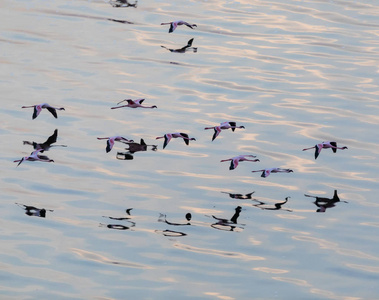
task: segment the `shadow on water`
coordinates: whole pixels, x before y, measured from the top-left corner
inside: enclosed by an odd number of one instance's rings
[[[102,217],[107,218],[111,220],[120,221],[124,221],[128,222],[128,226],[121,224],[106,224],[100,223],[99,226],[102,227],[106,227],[110,229],[122,230],[126,230],[131,229],[131,228],[136,226],[136,223],[132,221],[131,222],[132,217],[130,211],[131,213],[132,208],[128,208],[130,209],[126,209],[126,212],[127,216],[121,217],[116,217],[104,216]]]
[[[336,203],[340,202],[349,203],[346,201],[340,201],[339,197],[338,196],[337,190],[334,190],[334,193],[332,198],[321,197],[309,195],[306,194],[303,196],[315,198],[316,199],[313,203],[319,208],[315,211],[318,212],[325,212],[327,208],[332,208],[336,206]]]
[[[38,208],[33,206],[29,206],[22,204],[18,203],[14,203],[25,210],[25,214],[29,216],[33,216],[45,218],[46,216],[46,212],[49,211],[49,212],[53,212],[53,210],[48,210],[44,208]]]
[[[239,206],[238,205],[235,209],[235,212],[233,216],[232,216],[230,220],[228,219],[216,217],[217,216],[212,215],[213,218],[217,220],[217,222],[212,224],[211,223],[211,227],[219,230],[230,231],[235,231],[236,228],[244,230],[243,229],[243,227],[236,226],[237,222],[237,220],[239,217],[240,213],[242,210],[243,209]]]
[[[169,48],[165,46],[161,45],[161,47],[171,52],[176,53],[184,53],[188,51],[194,51],[192,52],[196,53],[198,48],[196,47],[192,47],[192,45],[194,38],[192,38],[186,43],[188,44],[184,46],[181,48],[175,49]]]
[[[190,220],[191,222],[192,217],[191,213],[187,213],[185,216],[185,218],[187,222],[185,223],[179,223],[171,222],[167,220],[167,216],[164,214],[160,214],[159,219],[158,217],[158,222],[163,222],[169,225],[174,226],[186,226],[191,225]],[[183,232],[166,229],[166,230],[161,231],[159,230],[154,231],[157,233],[160,233],[164,235],[164,236],[177,237],[182,236],[186,236],[187,234]]]
[[[132,7],[136,8],[137,6],[138,1],[137,0],[133,3],[131,3],[127,0],[117,0],[115,1],[109,1],[109,3],[114,7],[118,7],[116,8],[123,7]]]
[[[292,210],[283,208],[281,207],[289,201],[287,200],[291,197],[287,197],[286,196],[285,201],[275,203],[274,206],[275,207],[267,207],[265,202],[260,201],[256,199],[254,199],[252,200],[258,202],[258,204],[253,204],[253,206],[264,210],[283,210],[287,211],[292,212]]]
[[[237,199],[252,199],[251,195],[255,193],[255,191],[244,195],[242,194],[236,194],[225,192],[220,192],[223,193],[228,194],[230,198]]]
[[[34,149],[34,150],[38,150],[43,149],[39,152],[44,153],[42,152],[47,151],[52,147],[56,147],[58,146],[63,147],[67,147],[67,145],[51,145],[55,143],[56,143],[58,135],[58,129],[55,129],[54,133],[49,137],[48,138],[45,142],[41,143],[27,141],[23,141],[23,144],[32,145]]]
[[[136,153],[137,152],[143,152],[148,150],[148,146],[149,148],[150,146],[152,151],[157,151],[157,145],[147,145],[143,139],[141,137],[140,143],[132,142],[125,142],[128,146],[129,147],[124,149],[128,151],[126,152],[117,152],[116,158],[120,160],[131,160],[134,158],[132,154]]]

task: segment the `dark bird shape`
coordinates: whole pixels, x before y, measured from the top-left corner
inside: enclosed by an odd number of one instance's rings
[[[133,140],[129,140],[121,136],[113,136],[111,137],[107,137],[99,138],[99,137],[97,138],[98,140],[107,139],[107,143],[106,150],[107,153],[111,151],[114,145],[115,141],[126,143],[130,142],[134,142]]]
[[[197,52],[197,48],[196,47],[192,47],[192,45],[194,38],[191,38],[187,43],[187,45],[181,48],[177,49],[171,49],[166,47],[162,45],[161,46],[161,47],[166,49],[171,52],[178,53],[184,53],[189,50],[193,50],[193,52]]]
[[[236,122],[226,122],[228,121],[220,123],[220,125],[212,127],[208,127],[204,128],[205,130],[214,129],[214,134],[212,138],[212,141],[220,134],[221,130],[231,129],[234,132],[236,128],[246,128],[243,126],[236,126]]]
[[[65,110],[63,107],[59,108],[50,106],[50,105],[46,103],[41,103],[43,104],[39,104],[30,106],[22,106],[22,108],[29,108],[33,107],[34,109],[33,116],[32,114],[32,119],[34,119],[39,115],[42,110],[42,109],[46,109],[56,118],[58,118],[56,110]]]
[[[114,7],[135,7],[136,9],[138,1],[135,1],[135,3],[131,3],[127,0],[119,0],[115,1],[110,1],[109,3]]]
[[[161,25],[170,25],[169,32],[170,33],[171,33],[178,27],[176,26],[185,25],[188,27],[192,29],[195,29],[192,27],[197,27],[197,25],[195,24],[190,24],[184,21],[180,20],[176,21],[164,23],[161,23]]]
[[[346,146],[342,147],[337,147],[337,142],[333,141],[329,142],[329,141],[327,142],[323,142],[315,145],[315,146],[308,148],[303,149],[303,151],[309,150],[311,149],[315,149],[315,160],[318,157],[322,149],[326,149],[331,148],[334,153],[336,153],[337,149],[344,150],[344,149],[348,149]]]
[[[308,195],[306,194],[303,196],[315,198],[317,200],[313,203],[318,207],[317,212],[325,212],[327,208],[330,208],[335,207],[336,203],[340,202],[349,203],[346,201],[340,201],[340,199],[338,196],[337,190],[334,190],[334,193],[332,198],[321,197]]]
[[[272,173],[281,173],[279,172],[288,173],[292,172],[294,171],[290,169],[274,168],[266,168],[268,169],[264,169],[252,171],[250,172],[262,172],[261,177],[265,178],[269,176]]]
[[[29,216],[35,216],[45,218],[46,216],[46,212],[48,211],[53,212],[53,210],[47,210],[43,208],[42,209],[32,206],[28,206],[23,204],[17,203],[15,204],[25,209],[25,214]]]
[[[220,192],[223,193],[228,194],[230,198],[237,199],[252,199],[251,195],[255,193],[256,192],[252,192],[244,195],[242,194],[237,194],[225,192]]]
[[[27,141],[23,141],[24,146],[25,144],[32,145],[35,150],[37,150],[41,149],[40,153],[44,153],[42,152],[47,151],[52,147],[55,147],[59,146],[63,147],[67,147],[67,145],[51,145],[57,142],[58,131],[56,128],[54,132],[45,142],[41,143],[31,142]]]
[[[153,148],[150,150],[156,151],[157,149],[157,145],[147,145],[143,139],[141,137],[140,143],[131,142],[127,142],[128,148],[124,148],[127,150],[131,153],[133,154],[133,153],[141,151],[147,151],[148,146]]]
[[[189,138],[188,134],[184,133],[168,133],[163,136],[157,137],[155,138],[158,139],[164,138],[165,139],[163,147],[163,149],[165,148],[172,138],[183,138],[184,141],[186,145],[189,145],[189,141],[191,140],[196,141],[196,139],[194,138]]]
[[[287,200],[291,197],[286,197],[284,202],[278,202],[274,204],[274,207],[262,207],[260,206],[267,204],[261,201],[259,201],[255,199],[253,200],[256,201],[260,204],[255,204],[252,206],[258,207],[264,210],[285,210],[291,212],[293,211],[289,209],[284,209],[281,207],[289,201]]]

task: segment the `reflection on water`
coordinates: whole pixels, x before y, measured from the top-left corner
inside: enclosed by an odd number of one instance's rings
[[[285,201],[275,203],[274,206],[275,207],[266,206],[268,205],[264,202],[260,201],[256,199],[252,199],[257,202],[259,203],[257,204],[253,204],[253,206],[264,210],[283,210],[287,211],[292,212],[292,210],[281,207],[289,201],[287,200],[291,197],[287,197],[286,196]]]
[[[304,194],[304,196],[309,197],[315,198],[316,199],[313,203],[318,207],[317,212],[324,212],[327,210],[326,209],[335,207],[338,202],[340,202],[349,203],[346,201],[340,201],[339,196],[338,198],[337,190],[334,190],[334,193],[332,198],[321,197]]]
[[[25,210],[25,214],[29,216],[35,216],[44,218],[46,217],[46,213],[47,211],[52,212],[55,210],[51,210],[43,208],[37,208],[33,206],[23,205],[25,204],[15,203],[19,206]]]
[[[168,50],[168,51],[176,53],[184,53],[188,51],[194,51],[192,52],[196,53],[198,48],[196,47],[192,47],[192,45],[194,38],[193,38],[189,40],[186,45],[180,48],[175,49],[169,48],[167,47],[162,45],[161,47]]]
[[[379,62],[377,37],[379,6],[375,3],[357,3],[353,1],[160,1],[152,0],[138,1],[2,1],[0,5],[2,53],[0,83],[3,94],[1,116],[2,154],[1,176],[3,220],[0,255],[3,298],[70,299],[141,299],[202,298],[243,299],[375,299],[379,293],[378,282],[377,204],[378,184],[378,68]],[[233,172],[219,161],[241,153],[254,153],[263,167],[278,166],[295,172],[263,179],[251,173],[255,168],[247,163]],[[307,145],[337,140],[339,145],[347,145],[350,150],[332,154],[327,151],[315,160],[313,153],[300,151]],[[58,103],[66,108],[56,119],[45,109],[32,121],[33,108],[22,110],[20,106],[44,101]],[[42,159],[42,151],[48,151],[55,164],[25,163],[18,169],[11,161],[32,147],[36,150],[31,159]],[[112,110],[113,99],[148,98],[147,106],[160,109],[135,109],[131,106]],[[152,141],[166,132],[178,132],[178,138],[160,152]],[[198,25],[192,29],[184,25],[169,34],[169,25],[159,25],[170,20],[185,20]],[[56,150],[61,137],[70,146],[63,151]],[[323,193],[334,190],[345,192],[327,197]],[[121,134],[124,139],[112,140],[109,133]],[[103,144],[95,137],[107,137]],[[183,145],[196,136],[196,142]],[[20,150],[20,140],[26,145]]]

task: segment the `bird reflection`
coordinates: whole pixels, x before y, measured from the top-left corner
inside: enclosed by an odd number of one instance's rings
[[[135,227],[136,223],[130,220],[132,219],[131,215],[130,211],[131,213],[132,208],[128,208],[130,209],[126,209],[126,212],[127,216],[123,217],[117,217],[103,216],[104,218],[108,218],[112,220],[123,221],[125,221],[129,223],[128,226],[127,226],[120,224],[103,224],[101,222],[99,226],[104,227],[106,227],[110,229],[122,230],[126,230],[132,228],[130,227]]]
[[[340,201],[339,196],[338,198],[337,190],[334,190],[334,193],[333,198],[329,198],[313,196],[305,194],[304,196],[309,197],[315,198],[316,200],[317,201],[313,202],[317,207],[320,207],[315,211],[318,212],[325,212],[327,208],[331,208],[336,206],[334,205],[339,202],[349,203],[346,201]]]
[[[242,210],[243,209],[239,206],[238,205],[235,209],[235,213],[234,214],[230,220],[229,219],[219,218],[213,215],[212,216],[213,218],[217,220],[218,221],[210,226],[216,229],[228,231],[234,231],[237,226],[234,224],[237,224],[237,220]],[[238,227],[238,228],[243,229],[242,227]]]
[[[140,143],[132,142],[126,142],[125,144],[129,145],[127,146],[129,147],[124,149],[128,151],[126,152],[118,152],[116,158],[120,160],[131,160],[133,159],[133,155],[135,152],[146,151],[150,146],[152,151],[157,151],[157,145],[147,145],[143,139],[141,137]]]
[[[46,212],[48,211],[53,212],[53,210],[47,210],[43,208],[42,209],[34,207],[35,206],[29,206],[18,203],[16,203],[16,204],[25,210],[25,214],[29,216],[35,216],[45,218],[46,216]]]
[[[138,1],[136,1],[133,3],[131,3],[127,0],[118,0],[114,1],[110,1],[109,3],[114,7],[132,7],[136,8],[137,6]]]
[[[65,145],[51,145],[57,142],[58,131],[56,128],[54,132],[45,142],[41,143],[27,141],[23,141],[23,144],[32,145],[34,149],[35,150],[39,150],[41,149],[40,153],[44,153],[42,152],[47,151],[52,147],[60,146],[63,147],[68,147]]]
[[[168,48],[165,46],[161,45],[162,48],[166,49],[171,52],[178,53],[185,53],[187,51],[192,50],[195,54],[197,51],[197,47],[192,47],[192,45],[194,38],[192,38],[186,43],[188,44],[182,47],[183,48],[174,49]]]
[[[189,222],[192,218],[192,217],[191,213],[187,213],[185,216],[185,217],[188,222],[186,223],[176,223],[167,221],[166,215],[162,214],[160,214],[160,216],[158,220],[158,222],[165,222],[167,224],[176,226],[180,226],[191,225],[191,223]]]
[[[177,223],[168,221],[165,214],[160,214],[159,219],[158,217],[158,222],[163,222],[169,225],[176,226],[184,226],[191,225],[190,221],[192,218],[192,217],[191,213],[187,213],[184,218],[188,221],[185,223]],[[177,237],[182,236],[186,236],[187,234],[183,232],[166,229],[162,231],[156,230],[157,233],[161,233],[165,236]]]
[[[133,24],[135,23],[126,20],[122,20],[109,18],[106,20],[119,23],[128,24]]]
[[[256,199],[252,199],[257,202],[259,203],[257,204],[253,204],[253,206],[257,207],[264,210],[285,210],[291,212],[293,211],[289,209],[286,209],[281,207],[289,201],[287,200],[291,197],[286,197],[284,202],[278,202],[274,204],[274,207],[266,207],[262,205],[266,205],[266,203],[258,200]]]
[[[244,195],[242,194],[236,194],[225,192],[220,192],[222,193],[229,194],[229,197],[235,199],[252,199],[251,195],[255,193],[256,192],[252,192]]]

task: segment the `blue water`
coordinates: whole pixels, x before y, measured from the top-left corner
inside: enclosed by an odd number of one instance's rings
[[[0,3],[2,53],[0,83],[3,107],[0,111],[2,216],[0,257],[1,299],[362,299],[376,299],[379,293],[378,218],[378,110],[378,2],[358,3],[354,1],[138,1],[136,7],[113,7],[105,1],[4,1]],[[128,160],[117,159],[117,152],[127,153],[124,144],[116,142],[111,152],[105,153],[106,142],[96,138],[119,135],[138,142],[143,138],[147,145],[157,145],[157,149],[127,154]],[[43,153],[55,162],[25,161],[17,167],[13,161],[29,155],[33,148],[22,141],[43,143],[58,128],[57,146]],[[31,110],[20,106],[43,103],[65,108],[56,119],[44,109],[34,121]],[[120,100],[145,98],[145,106],[157,105],[158,109],[128,108],[111,110]],[[301,151],[323,141],[335,141],[348,150],[324,149],[315,161],[313,150]],[[203,130],[226,121],[234,121],[246,129],[225,130],[212,142],[213,130]],[[154,138],[172,132],[183,132],[196,139],[187,146],[181,139],[172,139],[164,150],[163,140]],[[260,162],[241,162],[235,170],[229,170],[229,163],[221,161],[241,154],[255,154]],[[161,23],[180,19],[198,25],[193,29],[181,25],[171,34]],[[250,171],[272,167],[290,168],[294,172],[273,174],[266,178]],[[162,47],[181,49],[191,38],[198,51],[172,52]],[[340,201],[332,201],[335,189]]]

